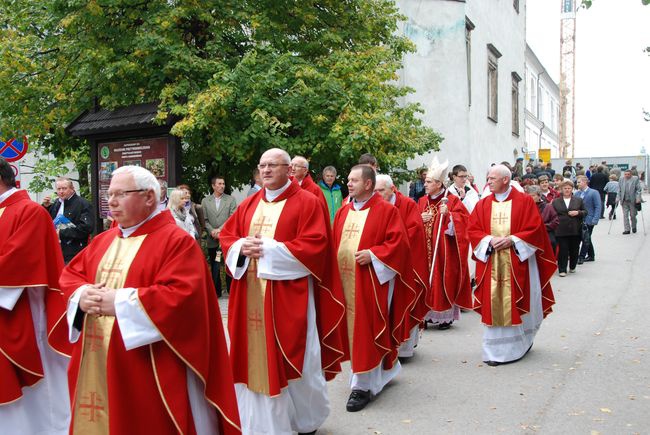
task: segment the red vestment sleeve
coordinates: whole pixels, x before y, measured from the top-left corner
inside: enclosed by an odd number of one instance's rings
[[[44,287],[46,291],[44,297],[47,321],[48,345],[60,354],[70,355],[70,347],[65,329],[65,301],[59,287],[58,278],[64,264],[59,242],[51,218],[45,209],[31,200],[26,191],[18,190],[0,204],[0,208],[4,209],[0,218],[0,287],[22,289],[37,287]],[[0,309],[0,404],[12,402],[22,396],[21,388],[34,384],[44,376],[40,355],[37,345],[27,289],[23,291],[12,311]]]

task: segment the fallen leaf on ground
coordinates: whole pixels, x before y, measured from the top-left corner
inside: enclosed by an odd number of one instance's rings
[[[612,410],[608,408],[600,408],[600,411],[604,413],[612,413]]]
[[[412,421],[413,420],[407,419],[403,420],[402,419],[402,423],[410,424]]]

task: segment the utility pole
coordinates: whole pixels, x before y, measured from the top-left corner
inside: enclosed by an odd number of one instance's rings
[[[575,75],[576,37],[576,0],[561,0],[561,9],[560,62],[560,108],[559,137],[560,141],[559,148],[560,157],[565,158],[574,158],[575,142]]]

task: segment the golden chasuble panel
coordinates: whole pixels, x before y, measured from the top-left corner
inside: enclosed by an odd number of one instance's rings
[[[511,259],[510,249],[503,249],[492,253],[491,288],[491,302],[492,326],[512,326]],[[512,201],[507,201],[501,202],[493,201],[491,213],[491,234],[496,237],[505,237],[511,235]]]
[[[108,413],[108,389],[106,373],[107,361],[107,356],[111,334],[115,320],[115,316],[104,316],[86,315],[82,339],[82,357],[75,396],[74,407],[74,420],[73,425],[75,434],[109,434]],[[125,238],[116,237],[108,248],[97,268],[95,283],[103,283],[107,287],[113,289],[123,288],[132,263],[147,235],[137,237]]]
[[[346,305],[346,313],[350,350],[350,355],[352,356],[355,315],[355,278],[356,262],[355,257],[370,209],[358,211],[351,209],[348,213],[343,226],[340,245],[337,254],[337,260],[345,297]]]
[[[7,207],[4,207],[0,208],[0,217],[2,216],[6,208]]]
[[[251,259],[247,271],[247,326],[248,348],[248,388],[252,391],[263,394],[269,395],[270,389],[269,385],[268,364],[265,324],[264,300],[267,281],[257,277],[258,259]],[[275,202],[267,202],[260,200],[250,223],[248,235],[253,236],[258,234],[264,237],[274,238],[280,216],[287,200]]]

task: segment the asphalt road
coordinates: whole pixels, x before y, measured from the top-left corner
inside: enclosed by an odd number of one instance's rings
[[[462,313],[460,321],[447,331],[425,330],[415,355],[403,368],[399,376],[362,412],[348,413],[345,406],[349,392],[349,365],[345,365],[344,372],[328,384],[331,404],[331,414],[318,434],[527,434],[650,434],[650,244],[643,232],[641,217],[637,234],[623,235],[622,213],[621,209],[608,236],[609,220],[601,220],[593,235],[597,261],[578,266],[578,272],[563,278],[556,275],[552,282],[556,300],[554,311],[543,323],[530,353],[519,363],[491,368],[481,361],[482,326],[476,313]],[[645,209],[647,224],[650,231],[650,213]]]

